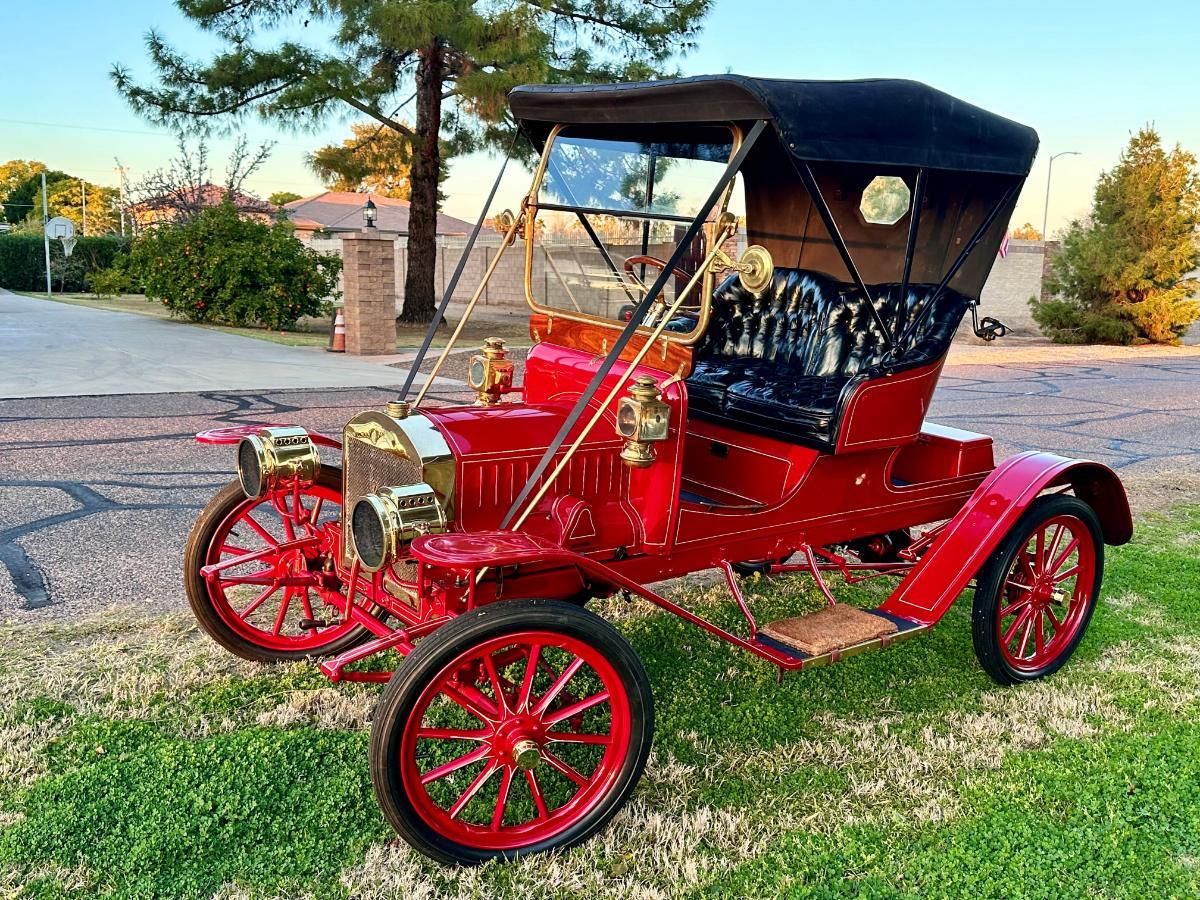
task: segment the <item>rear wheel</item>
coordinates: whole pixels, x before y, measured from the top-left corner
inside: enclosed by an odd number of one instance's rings
[[[1103,568],[1103,542],[1100,522],[1091,507],[1076,497],[1058,494],[1039,497],[1025,512],[979,573],[973,608],[973,636],[975,651],[984,669],[998,683],[1010,685],[1045,677],[1061,668],[1077,648],[1093,612],[1101,584]]]
[[[341,471],[323,467],[315,483],[294,495],[289,491],[248,499],[237,480],[221,490],[201,513],[193,527],[184,555],[184,577],[189,603],[200,625],[212,638],[235,655],[256,661],[296,660],[337,654],[368,637],[362,626],[341,622],[337,609],[344,606],[345,587],[332,574],[332,545],[327,527],[341,515]],[[262,550],[262,554],[253,560],[224,569],[212,582],[204,578],[200,569]]]
[[[420,642],[389,682],[374,720],[371,743],[371,775],[380,804],[394,829],[418,851],[448,863],[473,864],[574,845],[599,831],[627,800],[643,771],[653,732],[652,698],[643,667],[627,641],[605,620],[573,605],[554,601],[511,601],[484,607],[454,620]]]

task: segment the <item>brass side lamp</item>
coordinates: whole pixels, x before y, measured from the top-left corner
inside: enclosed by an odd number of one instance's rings
[[[484,406],[490,406],[498,404],[502,395],[511,389],[513,384],[514,364],[508,359],[504,339],[490,337],[485,339],[481,354],[474,355],[469,359],[467,385],[477,392],[477,404]]]
[[[617,406],[616,433],[625,440],[625,446],[620,454],[623,461],[632,468],[645,468],[652,464],[656,458],[653,443],[662,441],[668,438],[670,410],[669,406],[661,400],[661,391],[655,379],[649,376],[637,376],[629,388],[629,396],[620,399]]]

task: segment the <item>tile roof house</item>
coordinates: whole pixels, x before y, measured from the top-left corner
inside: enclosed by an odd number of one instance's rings
[[[376,226],[381,232],[402,235],[408,234],[410,201],[355,192],[329,191],[287,203],[284,210],[293,223],[300,239],[319,230],[333,234],[340,232],[357,232],[364,227],[362,209],[369,195],[376,205],[378,214]],[[473,224],[438,212],[436,232],[438,236],[466,236],[473,228]]]

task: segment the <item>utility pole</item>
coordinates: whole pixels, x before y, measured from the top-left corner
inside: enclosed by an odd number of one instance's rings
[[[87,218],[86,195],[86,182],[80,178],[82,213],[82,217],[81,236],[87,236]]]
[[[1073,155],[1082,155],[1076,151],[1064,151],[1059,153],[1051,155],[1049,159],[1046,193],[1042,234],[1042,238],[1044,242],[1048,240],[1047,228],[1048,226],[1048,213],[1050,198],[1050,189],[1053,164],[1055,159],[1062,156]]]
[[[43,206],[43,230],[46,276],[46,291],[48,299],[52,293],[50,261],[49,236],[47,231],[48,215],[48,204],[45,172],[41,172],[41,182]]]
[[[127,169],[122,165],[117,157],[113,157],[116,164],[115,171],[118,175],[119,179],[119,198],[120,220],[121,235],[125,237],[126,229],[126,175]]]

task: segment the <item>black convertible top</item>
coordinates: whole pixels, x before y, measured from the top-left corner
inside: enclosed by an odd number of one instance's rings
[[[598,85],[526,85],[515,88],[508,96],[513,114],[535,141],[542,144],[554,124],[642,125],[771,120],[782,144],[799,159],[902,166],[1026,176],[1029,172],[1039,141],[1034,129],[989,112],[920,83],[896,78],[837,81],[765,79],[733,75],[711,75],[661,81]]]

